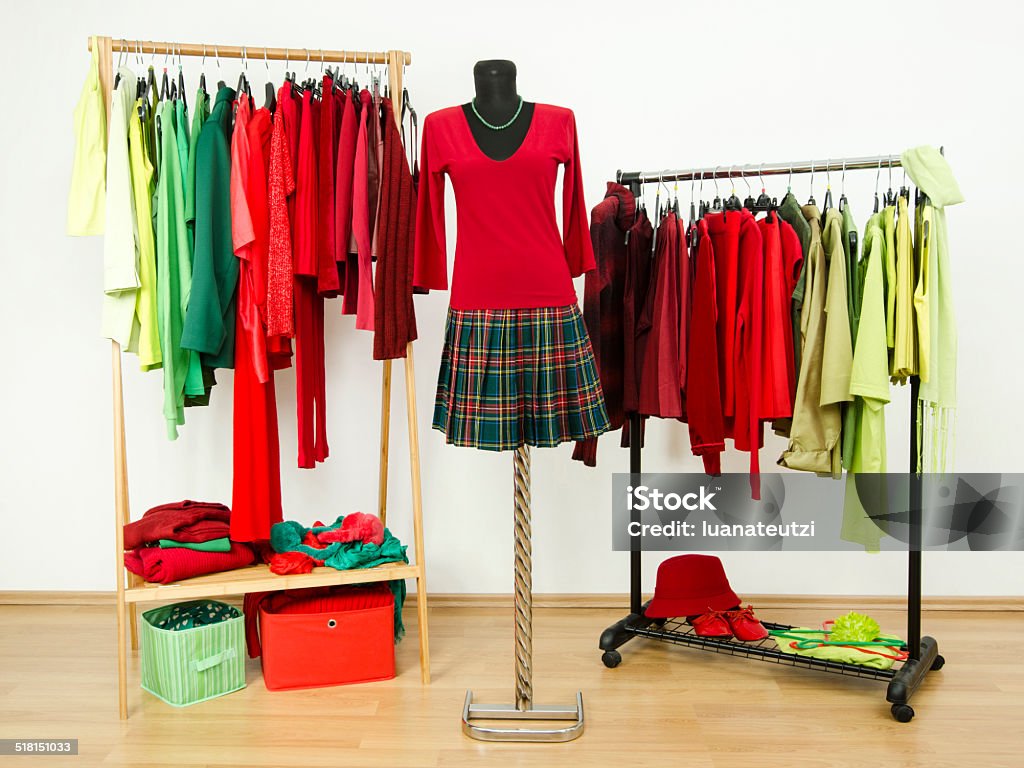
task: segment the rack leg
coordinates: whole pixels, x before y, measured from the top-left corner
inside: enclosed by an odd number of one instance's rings
[[[644,609],[642,601],[642,551],[638,540],[633,540],[630,553],[630,614],[604,630],[599,640],[599,647],[603,652],[602,659],[606,666],[614,668],[622,661],[617,649],[636,636],[630,628],[648,626],[651,622],[643,615]],[[634,486],[639,484],[642,470],[642,424],[640,415],[633,413],[628,418],[630,441],[630,466],[631,482]],[[640,522],[640,515],[637,510],[631,510],[631,522]]]
[[[409,443],[414,542],[415,557],[418,570],[417,581],[417,605],[421,677],[423,684],[429,684],[431,679],[430,666],[425,554],[422,511],[421,477],[415,383],[413,344],[409,343],[406,350],[405,367],[405,375],[408,437]]]
[[[909,507],[910,513],[910,526],[908,562],[908,579],[907,630],[908,660],[902,665],[888,685],[886,699],[892,704],[891,713],[899,722],[909,722],[915,715],[909,701],[930,671],[941,669],[945,661],[938,651],[937,641],[933,638],[921,635],[922,554],[923,537],[922,528],[923,509],[922,475],[918,472],[919,459],[921,450],[917,420],[920,381],[916,376],[911,378],[910,385],[911,414]]]
[[[387,496],[389,467],[388,463],[389,457],[390,422],[392,371],[392,360],[384,360],[382,370],[382,394],[380,440],[378,508],[378,516],[383,524],[386,525]]]
[[[129,635],[132,651],[139,651],[138,625],[138,612],[136,603],[127,604],[129,624]],[[129,587],[133,588],[139,585],[141,580],[136,574],[130,574],[129,579]]]
[[[515,681],[514,704],[472,704],[472,690],[466,692],[462,717],[464,733],[475,739],[486,741],[546,742],[567,742],[583,735],[584,715],[581,692],[577,692],[575,706],[550,706],[533,704],[532,658],[532,554],[530,512],[530,455],[528,446],[522,446],[515,451],[514,468],[515,643],[514,653]],[[503,728],[477,725],[473,720],[575,721],[564,727]]]

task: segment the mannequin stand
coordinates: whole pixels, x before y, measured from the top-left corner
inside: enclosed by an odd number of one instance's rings
[[[515,688],[514,705],[500,704],[472,704],[472,690],[467,690],[462,717],[464,733],[474,739],[487,741],[546,742],[568,742],[580,736],[584,729],[584,716],[581,691],[577,693],[575,706],[534,705],[532,677],[532,556],[530,510],[530,455],[528,446],[521,446],[514,453],[514,487],[515,625]],[[576,721],[567,727],[511,728],[490,727],[473,724],[473,720]]]

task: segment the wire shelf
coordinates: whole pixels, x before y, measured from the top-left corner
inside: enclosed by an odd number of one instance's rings
[[[678,645],[690,646],[701,650],[756,659],[767,662],[822,671],[840,675],[879,680],[890,680],[896,675],[898,663],[888,669],[882,669],[785,653],[779,649],[774,639],[770,637],[754,642],[745,642],[730,638],[713,638],[697,636],[693,627],[687,624],[684,619],[668,619],[662,624],[632,624],[625,627],[626,632],[638,636]],[[790,625],[762,622],[768,630],[787,630],[795,628]]]

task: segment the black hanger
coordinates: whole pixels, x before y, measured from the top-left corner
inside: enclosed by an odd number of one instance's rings
[[[742,209],[742,203],[735,193],[735,184],[731,175],[732,170],[731,168],[729,178],[732,186],[732,190],[729,198],[724,203],[725,210],[732,210],[737,211]]]
[[[274,83],[268,81],[265,86],[265,108],[272,113],[276,111],[276,95]]]

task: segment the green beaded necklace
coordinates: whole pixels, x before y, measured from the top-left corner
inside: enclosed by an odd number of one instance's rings
[[[498,131],[506,129],[513,124],[520,115],[524,102],[523,98],[520,95],[517,109],[512,117],[505,123],[501,125],[496,125],[492,124],[485,119],[476,108],[475,99],[471,101],[472,111],[484,126],[492,130]]]

